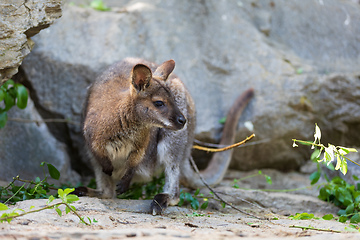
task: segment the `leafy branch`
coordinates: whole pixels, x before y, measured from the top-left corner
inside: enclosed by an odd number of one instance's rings
[[[1,215],[0,222],[6,221],[10,223],[15,218],[23,216],[28,214],[42,211],[48,209],[55,209],[58,215],[61,216],[63,211],[58,207],[65,205],[65,213],[67,214],[71,212],[77,216],[83,224],[89,225],[93,222],[97,222],[95,219],[91,220],[88,216],[87,221],[82,217],[81,217],[72,203],[79,200],[78,196],[69,193],[74,192],[74,188],[59,189],[54,187],[54,185],[50,185],[47,181],[48,177],[45,170],[45,166],[46,166],[51,178],[59,180],[60,176],[60,172],[50,163],[43,162],[39,165],[43,167],[45,179],[41,180],[38,176],[35,181],[19,179],[21,178],[19,176],[15,177],[12,182],[5,187],[0,187],[0,200],[5,203],[0,203],[0,211],[8,211]],[[31,210],[35,207],[30,207],[30,211],[26,211],[22,209],[16,208],[10,211],[10,210],[6,203],[14,203],[18,201],[29,199],[41,199],[39,198],[48,199],[47,206],[39,209]],[[53,195],[47,195],[51,190],[57,190],[57,195],[62,202],[48,205],[56,199]],[[19,181],[25,183],[21,186],[16,186],[14,182]],[[26,183],[29,186],[25,187]]]
[[[77,196],[73,194],[68,194],[75,190],[74,189],[70,189],[68,188],[64,190],[58,188],[58,194],[62,202],[49,205],[45,207],[33,210],[32,211],[31,209],[35,207],[31,206],[29,211],[27,212],[22,209],[16,208],[11,211],[12,212],[7,213],[3,213],[0,219],[1,223],[5,221],[9,223],[15,218],[17,218],[25,215],[42,211],[48,209],[55,209],[55,210],[60,217],[62,216],[62,210],[60,210],[59,206],[64,205],[65,205],[65,213],[67,214],[71,212],[75,214],[83,224],[89,225],[91,224],[91,220],[89,217],[88,220],[90,222],[86,222],[83,217],[81,217],[78,213],[76,209],[71,203],[72,203],[79,200],[78,196]],[[9,210],[8,206],[2,203],[0,203],[0,211],[2,211]],[[48,200],[47,204],[50,204],[54,199],[55,201],[55,197],[51,195]]]
[[[18,83],[16,83],[12,80],[9,80],[0,86],[0,103],[3,102],[3,106],[2,108],[0,104],[0,128],[6,127],[5,126],[8,118],[7,113],[13,106],[17,105],[17,107],[21,109],[25,109],[27,105],[28,97],[28,93],[26,89],[22,84]]]
[[[335,170],[340,170],[345,175],[348,169],[347,166],[347,160],[359,166],[360,164],[355,162],[344,156],[351,152],[357,152],[356,148],[348,148],[340,146],[335,146],[331,144],[328,144],[328,147],[320,143],[321,133],[320,129],[316,123],[314,137],[315,138],[314,142],[305,141],[301,140],[293,139],[293,147],[298,147],[297,143],[305,145],[311,145],[311,149],[315,149],[311,157],[319,162],[323,162],[328,165],[336,159],[336,165]],[[320,157],[323,152],[323,156],[321,159]]]

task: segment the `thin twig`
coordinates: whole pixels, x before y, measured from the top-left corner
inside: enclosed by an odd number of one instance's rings
[[[309,226],[309,227],[304,226],[300,226],[292,225],[288,227],[293,228],[300,228],[304,230],[313,230],[325,232],[341,233],[343,233],[345,232],[337,230],[325,229],[317,228]]]
[[[0,217],[0,222],[10,220],[8,219],[13,219],[19,217],[32,213],[34,213],[42,211],[48,209],[52,209],[61,205],[64,205],[78,217],[80,221],[89,226],[90,224],[85,221],[84,220],[76,211],[71,208],[71,206],[64,202],[60,202],[62,203],[58,203],[51,205],[38,209],[27,212],[25,212],[21,214],[13,216],[9,216],[1,218]]]
[[[252,135],[248,137],[244,140],[242,141],[226,147],[217,149],[218,148],[210,148],[197,145],[194,145],[193,148],[199,150],[210,152],[219,152],[226,151],[239,146],[245,143],[254,137],[255,137],[255,134],[252,134]]]
[[[234,206],[226,201],[221,197],[220,197],[214,189],[208,185],[206,181],[205,181],[201,175],[199,170],[192,157],[190,155],[190,161],[197,174],[198,174],[201,180],[204,184],[219,200],[223,202],[227,205],[243,214],[256,218],[260,220],[267,220],[269,219],[259,217],[257,216],[244,211]]]
[[[30,180],[28,180],[20,179],[18,175],[17,177],[13,179],[17,180],[21,182],[28,183],[36,185],[39,184],[34,182]],[[57,190],[59,189],[54,187],[48,186],[48,188],[53,190]]]
[[[31,119],[13,118],[9,118],[8,121],[20,122],[25,123],[38,123],[36,124],[45,123],[51,123],[49,122],[58,123],[66,123],[79,126],[82,125],[78,122],[77,122],[67,119],[47,119],[37,120]]]
[[[228,146],[229,145],[225,145],[210,143],[205,142],[195,139],[194,138],[194,143],[201,146],[213,148],[223,148]],[[271,139],[270,138],[266,138],[258,141],[253,141],[244,145],[237,146],[237,148],[246,147],[248,146],[260,144],[271,141]]]

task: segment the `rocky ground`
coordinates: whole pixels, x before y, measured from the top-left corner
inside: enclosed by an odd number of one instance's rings
[[[348,224],[343,224],[335,221],[315,220],[291,220],[287,216],[300,212],[314,213],[318,217],[330,213],[335,215],[338,209],[332,205],[321,201],[316,198],[317,187],[311,189],[305,188],[292,192],[268,192],[253,190],[236,189],[232,187],[234,178],[239,178],[253,173],[230,172],[227,179],[219,186],[215,188],[227,201],[231,202],[242,210],[250,213],[260,218],[267,218],[271,220],[261,220],[236,211],[229,207],[223,208],[217,202],[212,201],[206,210],[199,210],[195,212],[188,207],[169,207],[162,216],[153,216],[147,213],[150,201],[130,200],[104,200],[84,197],[74,204],[80,214],[85,217],[97,220],[90,226],[80,223],[76,215],[70,214],[59,217],[53,209],[27,215],[14,220],[10,224],[6,223],[0,224],[0,239],[121,239],[126,238],[149,239],[181,239],[185,238],[198,239],[228,239],[243,238],[247,239],[260,238],[274,239],[283,238],[290,239],[304,237],[315,239],[359,239],[359,232],[350,232]],[[266,183],[263,176],[258,176],[239,182],[241,187],[259,189],[267,188],[276,189],[285,189],[305,187],[309,185],[306,175],[295,173],[284,174],[269,170],[263,172],[271,176],[273,181],[272,186]],[[18,203],[15,207],[27,210],[32,206],[39,208],[46,205],[46,200],[31,200]],[[315,230],[304,230],[298,227],[313,227]],[[208,192],[203,189],[204,195]]]

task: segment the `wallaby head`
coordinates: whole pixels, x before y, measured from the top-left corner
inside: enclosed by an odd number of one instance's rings
[[[158,67],[153,75],[150,68],[143,64],[138,64],[133,67],[131,74],[131,97],[133,101],[134,110],[137,115],[137,120],[142,124],[148,124],[152,126],[174,130],[179,130],[183,128],[186,122],[186,119],[177,106],[173,95],[166,85],[166,81],[173,70],[175,66],[175,62],[173,60],[169,60]]]

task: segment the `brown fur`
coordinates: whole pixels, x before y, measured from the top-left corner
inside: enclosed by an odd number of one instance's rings
[[[78,189],[78,194],[107,198],[114,198],[117,194],[127,190],[131,182],[151,180],[153,176],[165,170],[165,180],[164,193],[158,194],[151,205],[151,209],[154,214],[158,214],[169,205],[176,205],[179,200],[179,186],[180,180],[189,187],[196,187],[203,186],[189,164],[189,159],[194,138],[195,122],[195,108],[192,98],[182,82],[176,75],[172,74],[175,64],[172,59],[159,66],[141,59],[125,59],[124,61],[114,64],[98,78],[89,90],[85,108],[85,117],[83,130],[88,154],[91,160],[96,177],[98,190],[93,190],[84,188]],[[229,144],[233,142],[236,128],[241,112],[253,94],[253,90],[248,90],[247,94],[237,101],[229,113],[221,144]],[[222,180],[231,158],[232,151],[225,155],[215,154],[204,174],[212,185]]]

